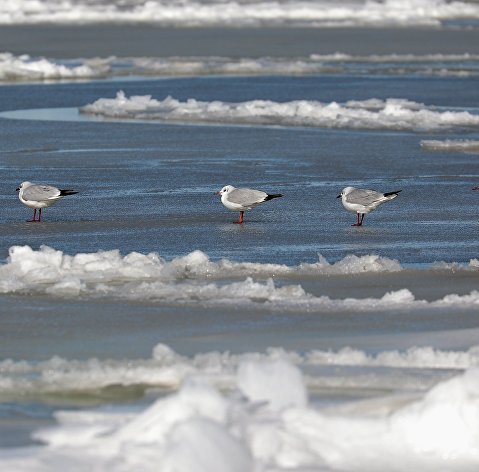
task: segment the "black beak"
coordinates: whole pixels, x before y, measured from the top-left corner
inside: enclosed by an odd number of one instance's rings
[[[21,188],[16,188],[16,192],[18,192],[20,189]]]
[[[335,198],[341,198],[342,195],[340,194]]]

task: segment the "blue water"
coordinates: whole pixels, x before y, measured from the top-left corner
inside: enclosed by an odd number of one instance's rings
[[[294,265],[317,261],[320,253],[332,263],[349,255],[375,254],[399,260],[404,267],[425,267],[437,261],[466,263],[477,256],[477,232],[479,228],[479,194],[470,189],[479,183],[479,155],[473,153],[425,151],[420,140],[479,139],[478,129],[457,129],[434,133],[374,130],[364,131],[266,126],[203,125],[109,121],[90,119],[70,120],[76,109],[100,98],[113,98],[120,89],[127,95],[150,95],[159,101],[170,95],[177,99],[234,102],[263,99],[281,102],[304,99],[324,102],[396,98],[476,113],[479,108],[479,78],[361,75],[344,74],[323,76],[223,77],[112,80],[66,83],[0,85],[0,112],[15,111],[23,119],[0,117],[0,259],[5,263],[11,245],[28,245],[37,250],[44,244],[71,255],[117,249],[123,254],[156,252],[169,260],[199,249],[213,259]],[[467,350],[474,342],[477,324],[473,306],[462,312],[378,311],[355,313],[314,313],[227,307],[179,306],[165,302],[135,301],[126,303],[99,296],[93,299],[19,293],[3,295],[0,322],[2,359],[24,360],[32,364],[59,355],[68,359],[108,358],[123,359],[146,358],[160,341],[189,356],[211,350],[238,352],[263,350],[272,345],[303,352],[308,349],[340,349],[348,345],[371,352],[423,345]],[[477,286],[474,272],[455,277],[452,271],[443,276],[415,274],[330,277],[297,277],[293,282],[318,297],[325,294],[335,299],[370,297],[380,298],[388,291],[407,288],[416,295],[433,301],[451,293],[467,294]],[[1,448],[32,443],[30,433],[42,425],[51,425],[56,409],[84,407],[85,398],[77,398],[75,381],[56,397],[19,397],[1,403],[0,430],[6,432]],[[384,191],[402,190],[399,197],[366,216],[363,228],[350,227],[356,216],[345,211],[336,195],[348,184]],[[26,223],[32,212],[20,203],[14,190],[23,180],[48,183],[80,192],[44,210],[42,224]],[[239,215],[224,208],[214,193],[228,183],[284,195],[246,213],[243,226],[231,224]],[[33,109],[50,110],[50,119],[36,120]],[[99,403],[117,403],[96,392],[87,394]],[[125,402],[137,397],[125,389],[119,396]],[[337,399],[345,393],[338,390],[324,394]]]
[[[2,221],[0,225],[1,257],[6,257],[9,246],[23,243],[38,248],[43,243],[71,254],[117,248],[123,253],[157,251],[167,259],[198,249],[215,258],[295,264],[316,261],[318,252],[335,261],[349,254],[377,254],[394,258],[408,265],[442,260],[464,262],[476,256],[477,195],[470,188],[479,183],[478,155],[453,152],[430,152],[419,148],[421,139],[478,139],[476,130],[455,130],[438,133],[334,130],[274,127],[174,125],[151,123],[41,121],[1,119],[0,196],[2,203]],[[421,103],[465,109],[479,108],[478,78],[357,77],[341,75],[304,77],[224,77],[84,82],[64,84],[9,85],[0,87],[1,111],[41,108],[79,107],[103,97],[114,97],[119,89],[129,95],[150,95],[158,100],[170,95],[178,99],[237,101],[268,99],[280,102],[301,99],[312,99],[326,102],[382,98],[405,98]],[[44,211],[44,225],[26,224],[31,212],[16,199],[15,188],[24,180],[50,183],[62,187],[75,188],[79,193]],[[385,191],[403,189],[399,197],[366,217],[364,228],[351,228],[355,215],[346,212],[336,197],[347,184]],[[238,215],[225,209],[213,193],[226,184],[251,187],[285,195],[246,214],[246,225],[231,225]]]

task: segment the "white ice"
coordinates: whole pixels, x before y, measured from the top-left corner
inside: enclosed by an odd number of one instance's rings
[[[363,55],[353,55],[341,53],[329,54],[313,54],[307,57],[288,58],[284,57],[242,57],[238,58],[210,56],[202,57],[134,57],[73,58],[65,60],[25,55],[17,56],[4,51],[0,56],[0,81],[41,81],[91,79],[131,76],[161,76],[232,75],[298,75],[342,73],[397,74],[405,74],[471,76],[479,74],[478,63],[479,58],[477,54],[435,54],[417,55],[411,54]]]
[[[413,384],[396,384],[396,392],[327,406],[317,404],[309,398],[306,378],[301,367],[307,357],[273,350],[269,356],[245,355],[233,359],[213,353],[209,354],[210,360],[221,360],[221,367],[228,375],[228,389],[222,388],[207,374],[194,367],[195,360],[178,357],[166,347],[159,344],[156,349],[167,359],[168,366],[190,364],[193,371],[182,376],[178,391],[155,401],[142,410],[109,409],[57,412],[57,426],[37,431],[33,436],[45,445],[0,452],[2,468],[19,472],[62,470],[89,471],[93,470],[185,472],[304,471],[378,472],[391,471],[397,472],[424,471],[473,472],[479,468],[479,368],[462,364],[465,369],[438,380],[424,390],[414,389]],[[431,360],[431,351],[417,351],[416,363],[423,356],[427,365]],[[393,357],[406,359],[411,353],[390,353]],[[439,359],[448,353],[435,353]],[[472,353],[477,366],[477,351]],[[358,357],[356,352],[348,357]]]
[[[81,24],[113,22],[130,23],[143,23],[184,26],[205,26],[212,25],[233,26],[285,25],[332,26],[416,26],[420,25],[439,26],[446,20],[479,19],[479,6],[475,2],[438,0],[386,0],[381,2],[373,0],[349,0],[338,3],[327,0],[321,0],[313,2],[303,0],[253,1],[241,0],[237,1],[187,0],[183,1],[167,0],[150,0],[146,2],[135,0],[5,0],[0,3],[0,24],[29,24],[42,23],[65,24]]]
[[[154,99],[149,95],[128,97],[120,90],[114,98],[101,98],[79,109],[83,113],[112,118],[209,123],[223,123],[257,125],[271,125],[363,129],[384,129],[402,131],[434,131],[452,129],[459,127],[469,127],[475,129],[479,128],[479,115],[467,110],[462,111],[444,110],[405,99],[391,98],[384,100],[374,98],[362,101],[352,100],[345,103],[330,102],[326,103],[309,100],[298,100],[282,103],[265,100],[257,100],[235,103],[218,101],[204,102],[192,98],[183,102],[169,96],[163,100]]]
[[[430,347],[412,347],[405,351],[392,350],[371,354],[362,350],[345,347],[336,351],[315,349],[302,353],[281,348],[269,348],[264,352],[253,352],[241,354],[234,354],[227,352],[215,352],[199,353],[191,358],[178,354],[165,344],[158,344],[153,350],[151,358],[122,360],[93,358],[86,360],[67,359],[55,356],[45,361],[35,362],[7,359],[0,361],[0,399],[11,398],[21,395],[28,398],[63,392],[71,393],[93,391],[113,386],[129,386],[140,385],[159,388],[178,388],[185,379],[191,376],[200,377],[217,387],[231,389],[235,384],[235,373],[240,366],[242,388],[246,395],[259,401],[264,394],[264,384],[258,384],[250,370],[256,371],[255,364],[259,362],[269,367],[264,377],[279,370],[288,369],[284,364],[297,366],[300,370],[311,369],[305,380],[306,388],[339,386],[351,388],[384,388],[384,381],[380,375],[354,376],[349,372],[343,375],[338,370],[331,376],[320,370],[319,376],[313,368],[334,366],[338,367],[353,367],[357,369],[387,367],[396,371],[397,381],[386,375],[388,389],[394,385],[405,390],[429,387],[437,379],[433,376],[426,376],[422,379],[399,372],[408,369],[437,371],[440,379],[443,372],[460,371],[479,366],[479,345],[464,351],[441,350]],[[302,384],[299,389],[283,392],[279,391],[275,403],[282,404],[293,402],[300,404],[305,403],[306,393]]]
[[[422,148],[427,150],[434,151],[457,152],[472,153],[476,154],[479,153],[479,140],[469,140],[465,139],[463,140],[422,140],[420,144]]]
[[[0,53],[0,81],[34,81],[45,80],[74,79],[96,78],[106,76],[109,70],[109,66],[103,61],[99,59],[84,60],[80,60],[72,64],[65,62],[54,61],[41,57],[37,58],[33,58],[27,55],[15,56],[7,52]]]
[[[319,277],[356,274],[394,272],[403,270],[399,262],[375,255],[360,256],[350,255],[331,265],[322,256],[317,263],[304,263],[293,267],[277,264],[239,263],[228,260],[211,261],[206,254],[198,250],[167,262],[156,253],[142,254],[135,252],[122,256],[118,250],[76,254],[72,256],[46,246],[34,251],[30,246],[12,246],[9,251],[7,262],[0,266],[0,294],[45,294],[65,298],[86,297],[116,299],[185,305],[192,304],[253,307],[266,310],[282,309],[315,312],[332,312],[345,311],[364,312],[420,309],[428,310],[473,309],[479,305],[479,291],[473,291],[466,295],[457,295],[452,293],[434,301],[417,300],[408,288],[386,293],[380,298],[353,298],[335,299],[325,296],[316,297],[308,293],[298,284],[287,285],[276,282],[272,278],[279,277],[297,281],[299,276]],[[477,271],[479,265],[475,259],[467,265],[438,265],[426,270]]]

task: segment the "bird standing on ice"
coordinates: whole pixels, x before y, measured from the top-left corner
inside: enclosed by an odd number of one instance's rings
[[[349,186],[342,190],[341,194],[336,197],[341,198],[343,206],[349,211],[357,213],[357,222],[351,226],[361,226],[365,215],[373,211],[380,205],[385,202],[396,198],[401,190],[391,192],[383,193],[367,189],[359,189]]]
[[[265,192],[258,190],[246,188],[236,188],[231,185],[226,185],[218,192],[216,192],[216,195],[221,195],[221,203],[227,208],[231,210],[240,212],[239,219],[235,224],[243,224],[243,215],[244,211],[255,207],[263,202],[283,196],[280,194],[268,194]]]
[[[52,186],[41,184],[34,184],[30,182],[24,182],[15,190],[19,192],[19,198],[22,203],[29,207],[34,209],[33,219],[27,221],[36,222],[40,222],[42,209],[51,206],[65,196],[70,195],[77,194],[78,192],[68,189],[59,189]],[[36,217],[37,209],[39,210],[38,219]]]

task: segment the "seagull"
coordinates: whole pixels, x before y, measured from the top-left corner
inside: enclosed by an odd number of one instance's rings
[[[264,202],[275,198],[282,197],[282,194],[268,194],[265,192],[258,190],[246,188],[236,188],[231,185],[225,185],[220,191],[215,193],[217,195],[221,195],[221,203],[227,208],[231,210],[240,212],[239,220],[234,222],[236,224],[243,224],[243,214],[245,210],[248,210]]]
[[[349,186],[343,189],[341,193],[337,198],[341,198],[343,206],[349,211],[357,213],[357,222],[351,226],[361,226],[365,215],[373,211],[380,205],[385,202],[396,198],[401,190],[391,192],[383,193],[367,189],[360,189]]]
[[[40,184],[34,184],[27,181],[20,184],[20,186],[15,190],[19,192],[19,198],[22,203],[29,207],[34,209],[33,219],[27,221],[32,222],[40,222],[42,209],[52,205],[65,196],[70,195],[77,194],[78,192],[68,189],[59,189],[50,185]],[[39,209],[38,220],[36,217],[37,209]]]

